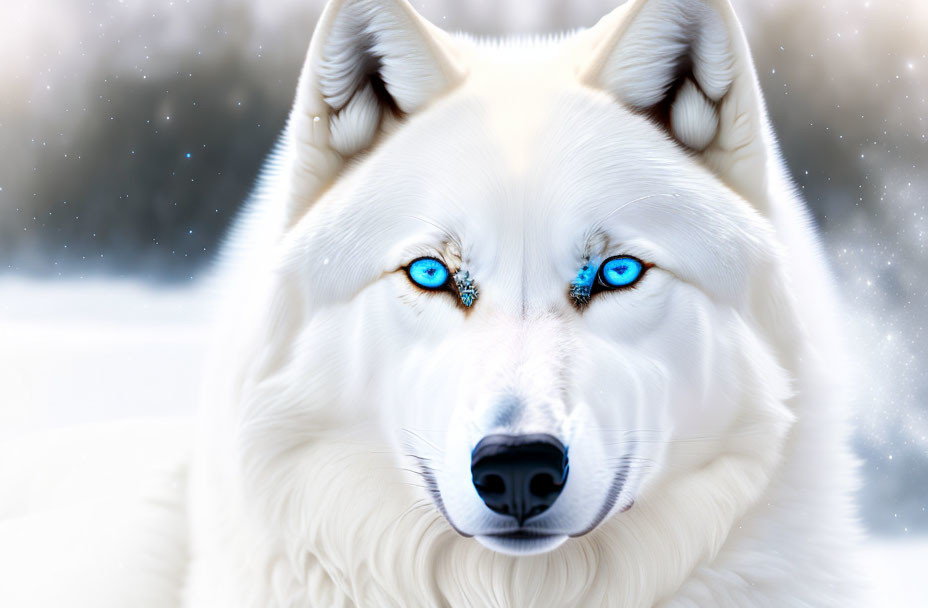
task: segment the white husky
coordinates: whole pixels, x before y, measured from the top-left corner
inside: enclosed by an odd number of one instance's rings
[[[424,21],[402,0],[333,0],[325,10],[311,44],[283,145],[240,233],[228,316],[191,484],[191,559],[185,602],[199,606],[850,606],[858,597],[852,461],[845,444],[834,297],[814,231],[783,170],[741,28],[727,0],[638,0],[619,8],[589,30],[542,40],[485,41],[450,36]]]

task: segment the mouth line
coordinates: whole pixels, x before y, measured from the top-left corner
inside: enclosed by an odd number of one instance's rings
[[[487,536],[512,540],[528,540],[553,537],[565,535],[561,532],[549,531],[542,531],[527,529],[518,529],[518,530],[507,532],[495,532],[482,534]]]
[[[554,550],[565,542],[569,537],[564,534],[545,534],[524,530],[503,534],[482,534],[475,537],[480,544],[496,552],[513,556],[522,556],[535,555]]]
[[[626,455],[622,460],[621,464],[617,471],[607,494],[607,498],[594,519],[591,524],[579,532],[570,534],[571,537],[579,537],[587,534],[592,531],[603,522],[617,502],[624,488],[628,478],[628,473],[630,469],[630,455]],[[631,500],[627,505],[622,508],[623,512],[632,506],[635,500]]]

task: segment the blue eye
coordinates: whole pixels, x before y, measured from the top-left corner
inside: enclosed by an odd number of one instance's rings
[[[636,282],[642,275],[644,270],[643,264],[635,258],[627,256],[619,256],[608,259],[604,262],[600,269],[600,280],[604,287],[613,288],[624,287],[629,286]]]
[[[433,258],[424,257],[413,261],[407,268],[407,273],[411,281],[417,285],[423,288],[432,290],[442,288],[446,283],[449,276],[449,271],[441,262]]]

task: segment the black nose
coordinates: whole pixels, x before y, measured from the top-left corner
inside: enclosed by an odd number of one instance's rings
[[[529,518],[545,511],[553,504],[563,489],[568,473],[567,449],[555,437],[545,434],[524,435],[488,435],[477,444],[472,454],[472,469],[473,481],[478,493],[488,507],[495,512],[515,517],[521,525]]]

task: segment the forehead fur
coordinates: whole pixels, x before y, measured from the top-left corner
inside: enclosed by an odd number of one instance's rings
[[[325,194],[294,231],[300,244],[297,263],[317,275],[312,281],[332,288],[317,290],[337,299],[350,296],[363,286],[410,261],[415,251],[439,253],[449,240],[459,244],[466,263],[483,283],[530,275],[559,288],[572,277],[585,256],[633,253],[733,304],[741,297],[752,270],[769,260],[767,223],[743,200],[647,118],[624,107],[610,95],[580,83],[576,73],[576,38],[471,45],[467,83],[402,123],[371,152],[355,160],[334,188]]]

